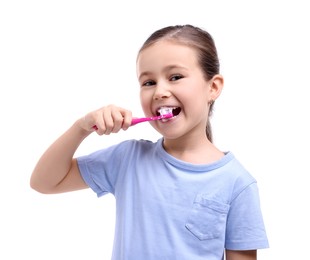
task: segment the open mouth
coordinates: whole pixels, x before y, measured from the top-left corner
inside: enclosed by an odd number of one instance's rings
[[[169,114],[173,114],[173,116],[175,116],[179,115],[180,111],[181,113],[181,108],[179,107],[162,107],[158,109],[156,115],[157,113],[157,116]]]

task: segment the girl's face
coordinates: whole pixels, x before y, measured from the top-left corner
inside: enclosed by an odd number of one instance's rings
[[[173,108],[174,118],[150,122],[154,128],[166,138],[171,139],[177,139],[189,135],[206,137],[205,131],[208,117],[209,107],[208,103],[216,98],[212,87],[213,79],[207,81],[198,63],[196,51],[190,47],[169,41],[162,40],[148,47],[140,52],[137,61],[137,74],[140,85],[140,99],[143,110],[146,116],[150,116],[159,115],[160,109],[167,108]]]

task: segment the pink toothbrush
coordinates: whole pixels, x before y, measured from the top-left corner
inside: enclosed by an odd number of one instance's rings
[[[131,123],[131,127],[132,126],[139,123],[149,121],[151,121],[163,119],[167,119],[173,117],[173,113],[168,113],[166,114],[165,114],[158,116],[143,118],[133,118]]]
[[[167,119],[173,117],[173,113],[169,112],[169,113],[158,116],[149,117],[145,118],[133,118],[131,124],[131,126],[135,125],[142,122],[152,121],[156,120]],[[97,130],[98,129],[96,125],[92,127],[94,128],[93,129]]]

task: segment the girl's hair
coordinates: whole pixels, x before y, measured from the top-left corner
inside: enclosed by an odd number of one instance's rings
[[[219,74],[220,67],[219,60],[216,47],[213,39],[211,35],[206,31],[198,27],[187,24],[188,25],[183,25],[169,26],[158,30],[153,33],[149,37],[144,43],[140,49],[139,53],[151,45],[161,40],[167,40],[176,42],[193,48],[197,51],[198,57],[198,62],[200,65],[206,79],[207,80],[212,79],[214,75]],[[213,141],[211,125],[208,117],[206,129],[206,133],[207,137],[211,142]],[[211,102],[209,112],[209,118],[212,114],[214,102]]]

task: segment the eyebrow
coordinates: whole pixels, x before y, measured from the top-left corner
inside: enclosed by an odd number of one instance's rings
[[[166,72],[173,69],[177,68],[178,69],[183,69],[187,70],[187,68],[179,65],[170,65],[168,66],[167,66],[164,68],[164,72]],[[146,71],[142,73],[141,73],[139,77],[138,76],[139,81],[143,76],[147,76],[153,73],[149,72],[151,71]]]

